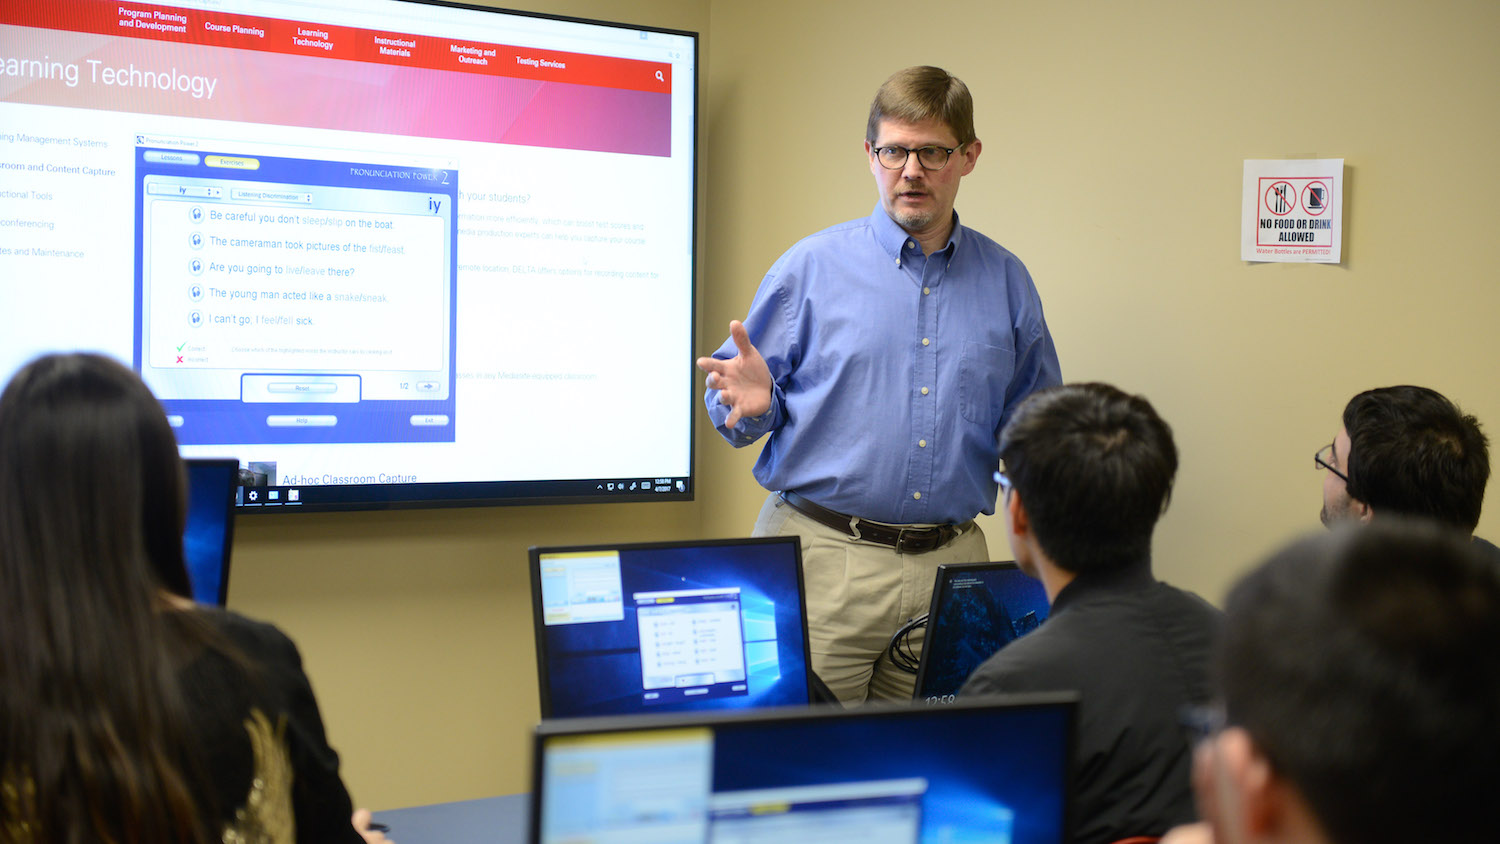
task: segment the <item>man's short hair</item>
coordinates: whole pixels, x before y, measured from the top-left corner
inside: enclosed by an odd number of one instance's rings
[[[883,83],[872,102],[868,119],[866,140],[873,145],[878,140],[879,124],[884,119],[915,123],[931,119],[940,120],[952,130],[960,146],[976,140],[973,122],[973,103],[969,90],[963,82],[940,68],[929,66],[915,66],[897,72]]]
[[[1434,523],[1397,519],[1323,533],[1288,546],[1238,584],[1228,595],[1223,643],[1216,665],[1228,723],[1244,728],[1277,774],[1294,785],[1335,844],[1393,844],[1397,842],[1479,840],[1478,830],[1496,827],[1491,801],[1500,767],[1500,731],[1494,722],[1500,710],[1500,570],[1476,555],[1466,538]],[[1475,836],[1443,834],[1442,830],[1467,831]]]
[[[1369,505],[1378,517],[1389,513],[1429,518],[1472,534],[1479,520],[1489,472],[1487,440],[1474,416],[1463,414],[1456,405],[1432,389],[1414,386],[1396,386],[1365,391],[1355,396],[1345,407],[1342,421],[1351,441],[1346,470],[1349,495]]]
[[[1129,395],[1108,384],[1087,383],[1053,387],[1035,392],[1020,405],[1000,435],[1000,455],[1042,550],[1059,566],[1075,573],[1118,568],[1149,557],[1153,530],[1168,501],[1179,459],[1170,428],[1143,397]]]

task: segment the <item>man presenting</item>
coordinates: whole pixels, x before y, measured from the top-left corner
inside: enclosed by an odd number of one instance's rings
[[[982,147],[973,130],[972,101],[965,84],[939,68],[915,67],[898,72],[882,85],[871,107],[864,147],[880,200],[871,215],[811,235],[787,251],[765,275],[744,323],[730,322],[730,341],[697,365],[707,373],[706,405],[720,433],[738,448],[769,434],[753,474],[771,493],[755,526],[755,535],[801,536],[814,669],[841,700],[910,699],[914,679],[881,655],[900,624],[926,609],[937,564],[989,559],[983,535],[971,519],[994,510],[998,433],[1011,411],[1030,391],[1060,382],[1060,368],[1035,287],[1021,261],[990,239],[960,224],[953,207],[960,180],[974,169]]]

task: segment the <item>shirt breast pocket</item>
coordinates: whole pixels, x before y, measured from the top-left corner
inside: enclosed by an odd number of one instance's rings
[[[1013,349],[965,340],[959,364],[959,400],[961,414],[966,421],[996,427],[1003,409],[1006,392],[1014,370],[1015,356]]]

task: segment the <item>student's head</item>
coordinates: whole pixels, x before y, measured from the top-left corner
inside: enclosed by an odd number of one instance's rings
[[[1462,841],[1493,837],[1493,791],[1500,765],[1500,645],[1500,570],[1476,555],[1465,537],[1433,523],[1390,518],[1360,530],[1345,527],[1294,543],[1245,578],[1230,593],[1217,669],[1227,727],[1199,748],[1197,786],[1204,814],[1216,827],[1218,844],[1293,839],[1292,830],[1316,830],[1331,844],[1393,844],[1417,841]]]
[[[186,504],[186,481],[173,434],[160,404],[133,371],[110,359],[93,353],[43,356],[18,372],[0,398],[0,494],[6,499],[0,517],[5,543],[18,542],[31,554],[59,555],[69,548],[85,559],[99,559],[102,553],[121,554],[136,547],[144,550],[162,585],[178,594],[191,595],[181,546]]]
[[[1487,440],[1474,416],[1464,414],[1452,402],[1432,389],[1414,386],[1396,386],[1365,391],[1352,398],[1343,411],[1343,425],[1331,447],[1319,456],[1325,466],[1322,517],[1325,524],[1347,519],[1363,521],[1388,515],[1425,517],[1471,534],[1479,520],[1489,469]]]
[[[1000,435],[1000,454],[1011,489],[1004,500],[1009,515],[1012,495],[1018,499],[1031,533],[1049,559],[1063,569],[1078,574],[1113,569],[1149,558],[1153,530],[1168,501],[1178,463],[1171,430],[1143,397],[1130,395],[1106,384],[1088,383],[1058,386],[1035,392],[1020,405]]]
[[[20,806],[1,805],[11,823],[14,810],[47,833],[41,840],[204,840],[186,777],[172,758],[190,758],[185,705],[173,672],[181,653],[161,610],[163,580],[153,566],[171,562],[185,586],[181,546],[184,480],[173,434],[160,405],[133,371],[100,355],[73,354],[42,357],[20,370],[0,396],[0,786],[27,795]]]

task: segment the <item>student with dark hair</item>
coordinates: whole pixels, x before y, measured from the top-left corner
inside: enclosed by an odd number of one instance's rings
[[[1197,750],[1196,788],[1206,823],[1175,831],[1167,841],[1230,844],[1391,844],[1495,841],[1498,835],[1492,800],[1500,769],[1500,647],[1500,573],[1462,537],[1437,525],[1382,518],[1362,531],[1344,528],[1295,542],[1246,577],[1232,590],[1226,604],[1225,636],[1214,663],[1223,707],[1204,723],[1212,730]]]
[[[295,646],[275,628],[216,609],[197,606],[180,596],[187,579],[181,548],[186,484],[173,433],[159,404],[133,371],[101,355],[44,356],[20,370],[0,397],[0,840],[25,844],[49,842],[353,842],[385,840],[382,835],[355,828],[351,804]]]
[[[1315,454],[1315,465],[1324,470],[1322,520],[1325,526],[1344,519],[1368,523],[1375,516],[1396,515],[1427,518],[1472,536],[1478,523],[1490,470],[1487,439],[1474,416],[1464,414],[1453,402],[1430,388],[1407,385],[1368,390],[1353,397],[1343,410],[1343,426],[1331,443]],[[1480,538],[1474,543],[1493,559],[1500,559],[1500,549]]]
[[[1051,603],[1050,617],[1039,629],[1015,641],[977,668],[959,693],[962,697],[1005,692],[1077,690],[1081,697],[1074,789],[1074,843],[1101,844],[1132,836],[1159,835],[1194,818],[1190,779],[1191,757],[1177,716],[1183,706],[1208,700],[1208,658],[1220,613],[1200,598],[1154,579],[1150,551],[1155,524],[1169,501],[1178,461],[1171,430],[1145,399],[1103,384],[1077,384],[1040,390],[1023,403],[1001,435],[1003,507],[1008,538],[1018,566],[1041,582]]]

